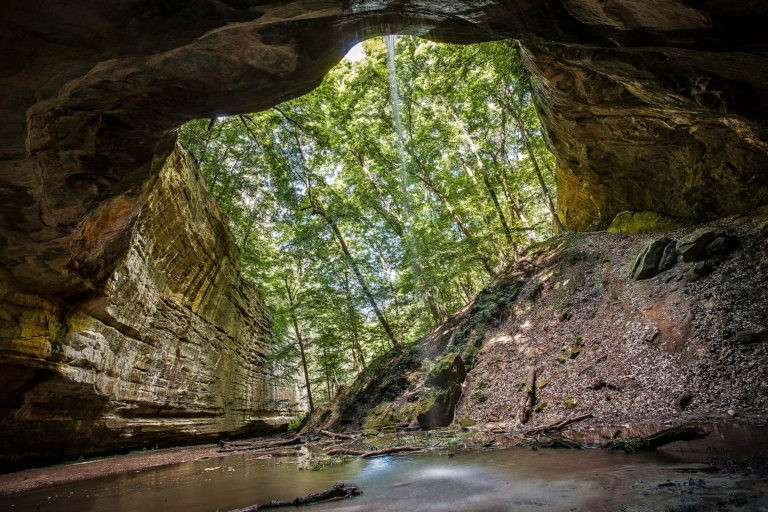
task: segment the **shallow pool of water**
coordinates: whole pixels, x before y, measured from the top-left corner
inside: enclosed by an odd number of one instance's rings
[[[223,511],[276,499],[288,499],[326,488],[337,482],[356,483],[363,494],[347,500],[315,505],[303,510],[322,511],[458,511],[469,512],[492,511],[615,511],[628,504],[657,503],[668,498],[694,500],[719,491],[751,493],[753,503],[756,490],[753,484],[743,486],[742,477],[716,475],[703,463],[684,463],[661,454],[628,455],[597,450],[543,450],[512,449],[487,452],[449,455],[432,454],[383,457],[367,460],[357,460],[319,470],[302,469],[284,459],[259,459],[251,454],[181,464],[0,497],[0,511],[46,511],[139,512],[182,510],[186,512]],[[695,484],[705,478],[706,486]]]

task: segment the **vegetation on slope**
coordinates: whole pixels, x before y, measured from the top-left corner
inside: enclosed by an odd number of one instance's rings
[[[210,190],[230,220],[246,273],[263,289],[275,312],[273,361],[276,375],[298,375],[311,409],[328,402],[359,373],[374,374],[381,365],[410,364],[408,344],[417,341],[468,303],[531,243],[550,235],[557,222],[553,220],[553,160],[546,147],[531,97],[531,78],[525,73],[517,47],[509,41],[470,46],[439,45],[412,38],[398,38],[389,53],[382,38],[364,43],[365,59],[342,61],[314,92],[265,112],[192,121],[181,129],[181,140],[200,165]],[[471,322],[452,339],[452,348],[470,364],[481,332],[490,314],[489,304],[516,288],[512,283],[483,292],[470,313]]]

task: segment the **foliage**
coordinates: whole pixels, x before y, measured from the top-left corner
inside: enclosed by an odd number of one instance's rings
[[[475,387],[472,393],[472,397],[476,402],[481,403],[485,402],[487,399],[487,395],[489,386],[486,381],[479,381]]]
[[[511,305],[522,287],[522,282],[516,279],[506,278],[494,283],[480,292],[477,297],[460,328],[452,335],[448,345],[448,350],[459,352],[465,365],[468,370],[473,367],[477,353],[483,340],[484,335],[491,321],[499,316],[500,312]]]
[[[554,189],[553,159],[547,148],[531,96],[532,85],[517,46],[509,41],[466,46],[438,44],[399,36],[390,80],[384,41],[380,38],[364,42],[365,60],[340,62],[314,92],[263,112],[194,120],[181,127],[179,138],[201,167],[207,186],[227,217],[240,250],[242,270],[261,290],[275,312],[270,360],[274,376],[296,377],[305,392],[313,391],[315,403],[329,402],[362,371],[373,387],[356,391],[379,401],[406,385],[402,378],[384,377],[383,364],[409,371],[418,365],[418,355],[404,346],[417,340],[468,302],[531,244],[551,234],[552,218],[547,204],[547,189]],[[451,343],[470,368],[484,330],[499,309],[516,295],[519,284],[504,281],[479,295],[464,326]]]

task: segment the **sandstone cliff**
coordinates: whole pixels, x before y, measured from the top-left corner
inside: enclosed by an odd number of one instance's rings
[[[3,463],[24,458],[84,455],[112,449],[208,439],[220,433],[263,433],[286,427],[294,396],[292,390],[271,385],[264,365],[271,315],[257,291],[240,277],[238,252],[221,212],[208,194],[194,163],[178,146],[152,184],[152,190],[134,226],[128,233],[128,249],[103,286],[103,292],[65,305],[15,290],[4,281],[0,293],[0,451]],[[99,228],[103,232],[112,228],[106,220]]]

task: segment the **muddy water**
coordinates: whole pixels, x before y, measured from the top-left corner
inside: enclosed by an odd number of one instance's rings
[[[735,474],[724,475],[701,463],[686,463],[666,455],[630,455],[594,450],[541,450],[512,449],[488,452],[457,454],[453,456],[431,454],[359,460],[318,470],[301,469],[293,462],[259,459],[249,454],[182,464],[0,497],[0,511],[42,511],[143,512],[182,510],[186,512],[226,510],[276,499],[288,499],[325,488],[339,481],[356,483],[363,492],[362,496],[342,501],[305,507],[305,511],[486,511],[614,511],[628,505],[664,506],[697,503],[725,496],[743,495],[752,510],[768,510],[761,497],[767,487],[764,479]]]

